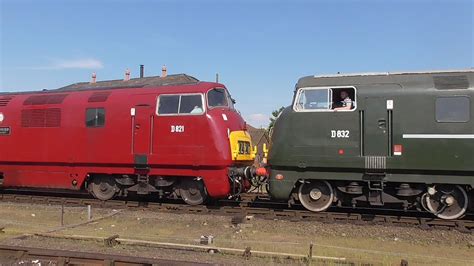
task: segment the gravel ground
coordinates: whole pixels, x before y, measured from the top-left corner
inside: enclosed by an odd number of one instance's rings
[[[55,232],[66,235],[75,235],[107,237],[116,234],[123,238],[161,242],[168,242],[184,244],[199,244],[200,235],[213,235],[215,239],[214,244],[219,247],[226,247],[243,249],[250,247],[255,250],[301,254],[307,254],[310,242],[314,244],[313,254],[319,256],[343,257],[350,261],[360,263],[371,263],[375,265],[399,265],[401,259],[407,259],[411,265],[423,264],[428,265],[474,265],[474,247],[470,247],[474,239],[473,235],[448,230],[423,230],[418,228],[374,225],[330,224],[315,222],[296,222],[277,220],[250,219],[239,225],[233,225],[230,217],[222,216],[161,213],[144,210],[125,210],[111,217],[88,224]],[[5,233],[0,235],[3,244],[30,245],[40,247],[62,247],[75,250],[114,252],[122,254],[158,255],[163,258],[177,257],[184,260],[229,264],[240,264],[244,261],[241,256],[217,254],[209,254],[202,252],[187,252],[176,250],[125,246],[121,245],[111,248],[105,248],[102,244],[88,241],[49,239],[38,237],[32,237],[21,240],[10,238],[25,233],[41,233],[58,227],[60,210],[57,206],[0,203],[0,227],[5,226]],[[65,224],[81,223],[87,220],[86,208],[66,208]],[[253,258],[245,264],[300,264],[304,261],[264,258]],[[94,218],[109,214],[113,210],[101,209],[94,209]]]

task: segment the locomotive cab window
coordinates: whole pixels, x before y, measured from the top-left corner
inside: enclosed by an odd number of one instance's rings
[[[225,89],[221,88],[217,88],[210,90],[207,94],[207,96],[208,104],[210,108],[217,107],[228,107],[229,105],[229,99],[231,103],[232,102]]]
[[[204,113],[203,100],[203,96],[200,94],[184,94],[182,95],[160,95],[158,99],[158,103],[157,114],[160,115],[198,115]]]
[[[307,88],[309,89],[300,89],[300,91],[296,101],[295,108],[297,110],[329,110],[330,106],[331,90],[329,89],[313,89]]]
[[[437,122],[468,122],[470,119],[470,98],[463,96],[458,96],[456,97],[441,97],[436,99],[436,118]]]
[[[355,109],[355,89],[353,88],[332,88],[332,109],[336,111],[349,111]]]
[[[294,104],[294,110],[300,112],[324,111],[328,112],[335,111],[353,111],[356,107],[355,101],[356,97],[356,91],[354,87],[328,87],[321,88],[309,87],[307,88],[300,88],[297,93]]]
[[[202,114],[203,112],[202,99],[201,95],[182,95],[181,98],[179,113],[180,114],[187,114],[185,113],[194,114]]]
[[[86,109],[86,127],[103,127],[105,124],[105,109],[103,108],[89,108],[91,109]]]
[[[180,96],[178,95],[161,95],[159,98],[158,110],[158,114],[165,114],[163,115],[170,114],[178,114]]]

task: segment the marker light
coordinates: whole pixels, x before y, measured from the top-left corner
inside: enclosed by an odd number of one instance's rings
[[[344,153],[345,153],[343,149],[339,149],[338,154],[340,155],[344,155]]]
[[[277,174],[275,177],[276,180],[283,180],[284,178],[284,176],[280,174]]]
[[[393,146],[394,155],[400,156],[401,154],[402,156],[403,146],[401,145],[397,144]]]

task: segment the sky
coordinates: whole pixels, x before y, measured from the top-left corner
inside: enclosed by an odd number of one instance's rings
[[[214,81],[216,73],[237,101],[237,107],[249,124],[266,128],[271,111],[291,103],[295,83],[300,77],[317,74],[458,69],[472,68],[474,59],[473,0],[429,1],[424,0],[350,1],[285,1],[249,0],[235,1],[219,0],[183,1],[105,0],[101,1],[73,0],[0,0],[0,91],[11,91],[53,89],[77,82],[90,80],[92,72],[96,72],[98,80],[121,79],[128,67],[136,78],[139,74],[139,64],[145,64],[145,75],[161,75],[161,66],[166,65],[169,74],[186,73],[204,81]]]

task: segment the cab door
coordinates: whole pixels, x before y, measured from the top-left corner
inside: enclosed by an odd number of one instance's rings
[[[366,105],[364,119],[364,156],[389,156],[389,134],[390,126],[389,113],[387,109],[387,99],[380,97],[369,97],[365,98]]]
[[[158,163],[166,165],[189,165],[196,166],[202,164],[203,153],[204,149],[202,136],[207,130],[207,118],[205,114],[205,107],[203,103],[203,95],[199,93],[184,93],[182,94],[163,94],[158,97],[157,112],[154,125],[155,129],[154,133],[153,151]]]
[[[133,132],[132,139],[132,152],[134,156],[135,160],[135,164],[144,165],[148,164],[148,157],[151,152],[151,132],[153,119],[152,114],[152,106],[145,104],[141,105],[137,105],[131,110],[135,113],[132,117],[132,128]]]

